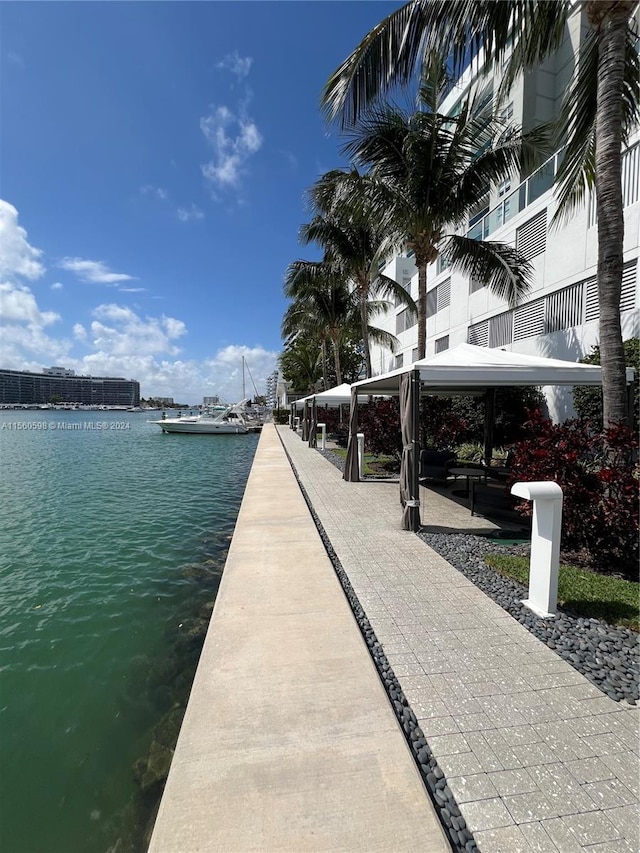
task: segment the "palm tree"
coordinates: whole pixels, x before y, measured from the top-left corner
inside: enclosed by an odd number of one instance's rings
[[[323,360],[326,340],[330,342],[333,354],[336,383],[342,385],[341,347],[356,340],[360,342],[360,313],[356,293],[348,285],[340,271],[328,260],[317,262],[299,260],[289,265],[285,278],[284,292],[287,297],[293,300],[285,313],[282,324],[282,335],[291,342],[300,334],[310,338],[315,336],[320,341]],[[369,319],[388,305],[371,300],[366,306],[365,333],[368,339],[384,345],[393,350],[397,341],[394,336],[370,325]],[[328,387],[325,369],[323,369],[325,388]]]
[[[351,133],[344,152],[370,168],[367,190],[370,210],[400,245],[404,244],[414,252],[418,275],[418,359],[426,355],[427,267],[443,252],[451,267],[482,281],[496,294],[513,305],[528,291],[531,266],[508,244],[475,240],[454,232],[466,223],[470,212],[486,193],[489,183],[501,180],[521,165],[524,149],[520,134],[513,129],[497,128],[493,120],[471,100],[466,101],[455,120],[436,111],[439,95],[447,79],[442,66],[435,69],[420,91],[424,110],[409,114],[394,106],[383,106],[368,113]],[[503,130],[494,143],[498,130]]]
[[[299,260],[290,264],[285,277],[284,293],[287,297],[294,300],[285,313],[282,325],[283,336],[290,336],[305,330],[310,331],[315,329],[322,342],[329,340],[332,347],[337,384],[342,384],[342,373],[340,363],[340,342],[344,335],[344,330],[353,315],[354,301],[351,293],[344,280],[327,261],[316,262]]]
[[[359,307],[360,325],[364,354],[366,378],[372,375],[370,344],[373,336],[369,326],[372,304],[379,296],[393,299],[415,311],[415,303],[404,287],[380,272],[381,265],[389,254],[392,247],[384,226],[367,207],[367,195],[368,178],[356,169],[334,170],[323,175],[309,191],[311,206],[315,214],[311,222],[301,227],[300,240],[306,244],[314,242],[323,247],[326,258],[344,279],[352,283]]]
[[[627,133],[637,120],[640,108],[640,72],[633,19],[636,0],[583,0],[582,5],[590,26],[560,116],[559,135],[569,140],[564,162],[558,178],[562,186],[560,200],[570,208],[581,200],[587,185],[596,187],[598,227],[598,288],[605,424],[624,421],[626,414],[625,371],[619,308],[622,278],[624,225],[621,185],[621,149]],[[375,27],[329,79],[323,94],[322,102],[329,118],[342,117],[343,125],[353,123],[381,93],[410,80],[432,50],[439,50],[442,44],[454,45],[450,59],[455,74],[471,56],[483,49],[487,68],[495,61],[501,61],[513,39],[513,49],[504,76],[503,91],[507,90],[522,69],[537,65],[559,48],[564,38],[568,19],[575,9],[571,0],[445,0],[412,0]]]
[[[278,358],[284,379],[292,385],[296,393],[310,394],[314,392],[321,375],[320,362],[318,355],[318,340],[300,335],[285,348]]]

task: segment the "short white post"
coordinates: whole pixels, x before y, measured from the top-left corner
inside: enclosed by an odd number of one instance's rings
[[[294,430],[297,432],[299,428],[300,421],[300,417],[299,416],[295,416],[297,417],[294,417]]]
[[[358,453],[358,458],[359,476],[361,480],[364,475],[364,433],[357,433]]]
[[[529,598],[522,603],[543,619],[557,614],[557,596],[563,496],[562,490],[557,483],[542,481],[534,482],[516,482],[510,492],[518,497],[533,501],[533,511],[529,579]]]
[[[321,450],[324,451],[326,450],[326,423],[318,423],[317,426],[321,431]]]

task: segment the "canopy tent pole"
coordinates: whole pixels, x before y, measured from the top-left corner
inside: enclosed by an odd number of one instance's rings
[[[317,448],[317,410],[316,399],[314,396],[311,403],[310,423],[308,439],[308,446],[311,448]]]
[[[304,405],[304,411],[302,423],[301,440],[304,441],[308,441],[309,431],[309,403],[305,398]]]
[[[487,467],[491,465],[491,460],[493,455],[494,443],[495,405],[496,387],[486,388],[485,397],[484,443],[484,460]]]
[[[351,395],[348,444],[343,477],[345,481],[356,482],[360,481],[359,472],[357,439],[358,425],[358,398],[357,389],[352,388]]]
[[[403,508],[402,523],[402,528],[416,532],[420,527],[419,472],[419,443],[418,439],[419,421],[420,378],[418,369],[401,375],[400,384],[400,408],[402,443],[402,452],[400,476],[400,500]]]

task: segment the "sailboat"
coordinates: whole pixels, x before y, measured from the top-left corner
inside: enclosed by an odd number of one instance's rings
[[[245,367],[249,374],[257,396],[257,390],[244,356],[242,356],[242,383],[243,399],[238,403],[224,408],[220,411],[217,406],[212,410],[205,411],[199,415],[171,418],[164,418],[158,421],[152,421],[166,433],[211,434],[243,434],[260,431],[263,423],[259,413],[250,410],[250,400],[246,397],[245,378]]]

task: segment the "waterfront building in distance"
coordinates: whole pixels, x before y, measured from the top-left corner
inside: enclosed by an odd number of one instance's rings
[[[140,386],[138,381],[119,377],[110,377],[76,376],[73,370],[58,366],[43,369],[42,373],[4,369],[0,369],[0,405],[25,405],[59,403],[69,403],[94,406],[117,406],[138,407],[140,402]]]

